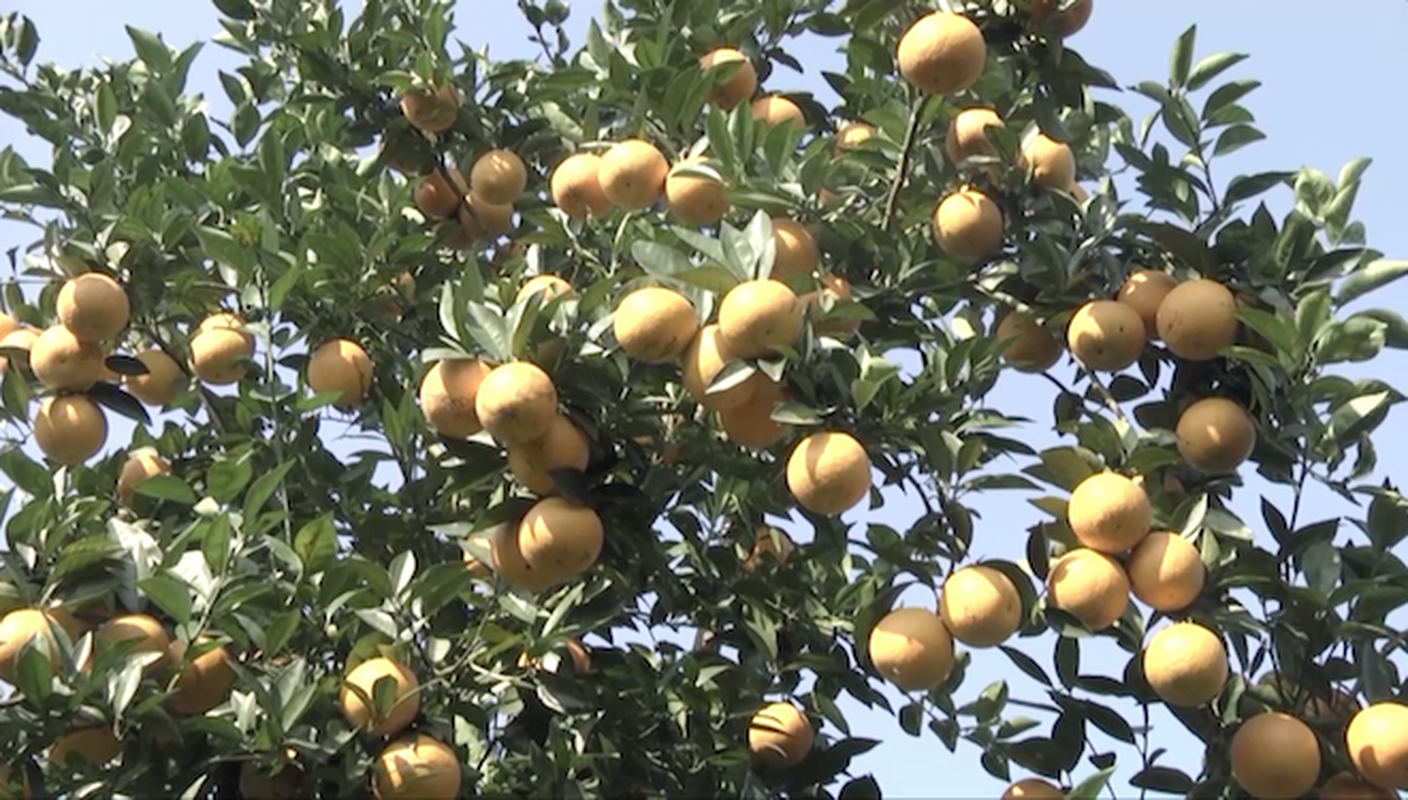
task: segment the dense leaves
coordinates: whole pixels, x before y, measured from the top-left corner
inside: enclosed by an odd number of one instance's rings
[[[136,421],[130,448],[150,446],[170,463],[123,503],[115,491],[125,452],[63,468],[10,441],[0,451],[7,544],[0,594],[8,608],[61,603],[90,626],[123,611],[151,613],[196,655],[210,636],[233,654],[234,690],[200,715],[172,710],[172,670],[83,630],[59,631],[56,660],[26,647],[0,718],[3,758],[58,793],[231,797],[241,762],[297,778],[303,796],[359,796],[382,744],[344,720],[336,699],[348,665],[383,653],[411,666],[421,684],[414,728],[454,746],[472,794],[879,797],[885,778],[853,773],[850,762],[877,742],[851,736],[842,701],[893,711],[898,729],[962,752],[1005,781],[1028,771],[1060,781],[1076,799],[1100,796],[1120,763],[1140,790],[1212,795],[1229,784],[1227,736],[1242,718],[1266,706],[1299,713],[1340,686],[1370,701],[1403,696],[1393,613],[1408,599],[1408,571],[1391,552],[1408,530],[1408,502],[1390,482],[1375,486],[1374,431],[1403,396],[1382,379],[1350,379],[1328,368],[1408,346],[1408,324],[1392,309],[1345,310],[1408,271],[1371,248],[1350,215],[1364,160],[1333,178],[1310,169],[1212,179],[1211,161],[1264,138],[1243,102],[1257,82],[1223,77],[1244,55],[1198,53],[1195,28],[1176,39],[1167,80],[1129,85],[1155,109],[1140,123],[1106,100],[1120,87],[1018,2],[951,2],[983,30],[990,58],[979,82],[958,96],[922,97],[896,75],[895,43],[923,8],[868,0],[609,1],[581,44],[568,39],[566,3],[520,1],[542,57],[498,62],[451,38],[449,6],[437,0],[375,0],[354,17],[331,1],[219,0],[222,45],[244,60],[217,78],[233,112],[219,120],[187,88],[198,45],[177,51],[155,33],[127,28],[136,58],[78,71],[38,62],[39,32],[17,13],[0,21],[0,107],[53,148],[43,166],[0,150],[0,208],[37,231],[5,288],[6,313],[28,326],[52,325],[62,280],[95,269],[123,281],[133,313],[105,366],[119,377],[149,372],[132,354],[155,347],[185,365],[200,320],[220,309],[237,311],[256,346],[235,386],[193,382],[159,416],[113,380],[87,391],[106,409]],[[587,467],[552,471],[555,492],[595,510],[606,532],[600,561],[584,576],[532,594],[493,577],[490,537],[533,504],[491,436],[439,437],[426,425],[416,391],[433,362],[533,360],[550,372],[564,411],[591,442]],[[797,218],[817,236],[824,272],[846,278],[853,297],[825,299],[794,344],[723,367],[706,388],[714,396],[763,374],[788,388],[770,418],[788,427],[783,442],[755,453],[730,442],[669,366],[640,364],[617,347],[610,314],[621,294],[652,282],[680,291],[708,321],[732,286],[775,273],[777,218]],[[1058,332],[1086,300],[1110,298],[1138,268],[1217,280],[1235,293],[1240,335],[1213,359],[1191,362],[1152,342],[1122,375],[1055,368],[1029,385],[1051,389],[1050,423],[1003,413],[992,390],[1007,364],[996,321],[1015,307]],[[975,496],[1020,491],[1036,510],[1021,562],[986,560],[1020,595],[1019,635],[1000,650],[1029,682],[978,680],[993,652],[961,650],[945,681],[894,706],[865,648],[871,630],[907,588],[935,593],[949,573],[986,552]],[[1112,627],[1094,633],[1039,591],[1057,558],[1076,545],[1065,497],[1085,478],[1106,468],[1143,476],[1155,525],[1195,544],[1208,578],[1194,604],[1166,614],[1131,603]],[[575,221],[552,203],[548,176],[565,157],[633,136],[651,140],[671,162],[705,156],[687,175],[723,179],[733,209],[719,226],[683,226],[661,207]],[[1165,764],[1147,710],[1158,701],[1139,663],[1146,630],[1168,617],[1201,621],[1227,642],[1233,675],[1212,705],[1174,713],[1209,748],[1206,764]],[[797,510],[782,475],[790,446],[819,427],[853,433],[875,466],[874,509],[907,495],[924,512],[860,524]],[[1178,415],[1196,398],[1232,397],[1255,421],[1256,447],[1242,470],[1288,488],[1245,521],[1232,510],[1242,477],[1194,470],[1177,448]],[[530,176],[506,235],[475,235],[474,199],[453,188],[458,220],[428,220],[415,190],[426,176],[464,172],[489,148],[514,150]],[[806,125],[773,127],[706,101],[722,74],[700,71],[697,57],[723,44],[746,52],[766,89],[796,101]],[[1004,214],[1003,248],[975,264],[951,258],[933,243],[935,204],[962,184],[986,191]],[[754,769],[747,750],[749,718],[766,700],[795,698],[821,733],[793,770]],[[334,336],[358,341],[375,365],[363,398],[347,411],[310,386],[309,351]],[[79,722],[113,728],[121,742],[122,768],[66,772],[44,754]],[[837,38],[847,70],[822,76],[841,98],[835,109],[789,87],[799,37]],[[1036,131],[1073,147],[1081,185],[1041,189],[1015,156]],[[1001,114],[989,155],[954,164],[943,145],[950,118],[977,104]],[[3,346],[3,419],[27,432],[44,389],[18,368],[24,351]],[[422,135],[403,114],[403,93],[453,85],[461,105],[445,132]],[[1362,514],[1308,522],[1301,495],[1315,483],[1338,493]],[[763,523],[781,525],[799,542],[790,558],[749,558]],[[573,295],[518,295],[524,279],[545,273],[566,279]],[[834,147],[845,121],[867,122],[876,134],[855,147]],[[1294,193],[1294,209],[1277,221],[1261,198],[1276,189]],[[1129,657],[1113,664],[1082,656],[1098,636]],[[395,703],[389,680],[357,696],[382,712]],[[1061,440],[1040,452],[1022,440],[1039,425]],[[782,276],[799,294],[820,288],[815,275]],[[1331,723],[1323,742],[1338,764],[1348,763]],[[587,643],[587,671],[566,644]]]

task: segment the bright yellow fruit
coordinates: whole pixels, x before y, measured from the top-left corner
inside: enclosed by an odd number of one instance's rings
[[[185,664],[174,684],[173,692],[167,699],[167,705],[174,712],[181,715],[194,715],[203,714],[227,700],[235,680],[231,654],[225,646],[218,646],[204,651],[186,663],[185,658],[188,651],[188,644],[180,639],[171,643],[171,655],[173,662]],[[203,636],[196,643],[203,647],[211,639]]]
[[[457,118],[460,104],[458,94],[454,86],[444,86],[436,88],[413,89],[406,92],[400,100],[400,106],[404,115],[411,125],[423,132],[435,134],[442,133],[452,128]]]
[[[164,625],[152,616],[145,614],[126,614],[111,618],[98,627],[95,637],[110,647],[130,642],[129,656],[141,653],[160,653],[162,657],[146,666],[146,670],[154,670],[166,665],[170,660],[170,636]]]
[[[683,160],[672,167],[666,177],[664,189],[667,207],[672,215],[685,224],[698,226],[718,224],[725,216],[730,208],[724,183],[716,178],[685,171],[704,167],[702,156]]]
[[[637,138],[616,143],[603,155],[599,166],[598,179],[602,190],[608,199],[617,207],[629,210],[645,209],[655,204],[663,193],[669,165],[662,153],[651,143]]]
[[[785,218],[773,217],[771,221],[775,251],[775,258],[771,272],[772,277],[782,280],[797,276],[809,275],[816,271],[820,264],[820,252],[815,238],[808,227],[799,221]]]
[[[804,761],[811,750],[814,740],[814,731],[810,722],[794,704],[782,702],[768,704],[755,713],[750,722],[748,736],[749,749],[757,762],[774,769],[785,769],[794,767]]]
[[[898,48],[897,59],[901,74],[910,84],[928,94],[949,94],[963,91],[971,87],[983,73],[986,60],[986,45],[982,33],[974,23],[965,16],[936,11],[920,18],[901,37]]]
[[[372,766],[372,795],[379,800],[452,800],[459,796],[462,778],[461,760],[453,748],[424,733],[418,733],[391,743],[377,756]]]
[[[955,658],[953,638],[938,614],[921,608],[900,608],[890,612],[874,625],[868,639],[867,650],[870,661],[880,674],[903,691],[927,691],[944,682],[951,672]]]
[[[255,341],[253,336],[243,330],[243,321],[234,315],[222,312],[206,318],[190,341],[191,368],[196,377],[204,382],[215,385],[227,385],[239,382],[247,373],[249,360],[254,354]]]
[[[1182,610],[1193,603],[1202,591],[1206,576],[1206,570],[1196,547],[1186,539],[1175,533],[1160,531],[1149,534],[1133,549],[1125,565],[1134,596],[1156,610],[1167,612]]]
[[[527,362],[511,362],[494,368],[481,380],[475,399],[475,414],[482,427],[497,439],[509,445],[525,443],[545,435],[553,419],[558,414],[558,394],[550,376],[538,366]]]
[[[980,107],[963,109],[951,118],[944,141],[945,152],[951,164],[960,165],[967,159],[977,156],[996,156],[996,151],[987,135],[988,128],[1002,128],[1004,123],[1001,117],[992,109]],[[978,170],[985,170],[989,168],[985,165]]]
[[[1031,10],[1034,20],[1043,21],[1056,14],[1055,30],[1063,37],[1071,36],[1080,30],[1088,23],[1093,11],[1093,0],[1079,0],[1070,8],[1064,11],[1059,11],[1063,0],[1032,0]]]
[[[552,471],[562,469],[585,470],[589,462],[590,444],[586,436],[577,425],[564,415],[559,414],[551,422],[546,433],[538,439],[508,448],[508,468],[518,482],[542,498],[557,493]]]
[[[1133,308],[1120,302],[1108,300],[1096,300],[1085,303],[1072,317],[1067,327],[1067,346],[1080,362],[1091,371],[1117,372],[1135,363],[1143,352],[1145,338],[1143,322]]]
[[[577,293],[568,281],[558,276],[549,274],[542,274],[531,277],[523,283],[515,295],[514,304],[522,303],[528,298],[536,294],[541,295],[541,303],[545,305],[559,297],[566,299],[572,299],[577,297]]]
[[[721,391],[706,394],[709,386],[728,362],[741,357],[724,342],[717,323],[702,326],[681,355],[681,380],[685,388],[697,403],[712,411],[722,411],[737,407],[747,402],[751,395],[768,379],[759,371],[755,371],[752,376]]]
[[[85,391],[100,379],[104,370],[104,352],[98,344],[81,340],[65,326],[57,325],[44,330],[32,343],[29,356],[30,368],[36,378],[46,387],[57,390]]]
[[[838,515],[860,503],[868,494],[871,487],[871,463],[865,449],[856,438],[845,432],[825,431],[809,435],[796,444],[789,457],[786,468],[786,484],[799,505],[815,514],[826,516]]]
[[[385,657],[374,657],[361,662],[347,674],[339,693],[339,705],[343,716],[352,727],[382,737],[395,736],[411,724],[420,711],[419,682],[414,672],[404,665]],[[394,698],[389,708],[380,713],[376,707],[375,685],[384,678],[390,678],[395,684]],[[370,705],[350,686],[359,689],[371,700]]]
[[[307,381],[310,389],[316,394],[327,392],[339,392],[336,407],[346,410],[356,407],[365,397],[372,384],[372,364],[367,353],[358,343],[345,339],[336,339],[324,343],[314,350],[307,365]]]
[[[719,332],[728,348],[742,358],[760,357],[773,353],[775,346],[789,346],[795,343],[801,332],[805,314],[805,306],[791,289],[783,282],[773,279],[764,279],[740,282],[725,294],[718,308]]]
[[[1235,342],[1239,326],[1236,301],[1231,291],[1218,282],[1205,279],[1195,279],[1180,283],[1166,295],[1157,312],[1156,322],[1159,335],[1164,341],[1169,351],[1180,358],[1191,361],[1205,361],[1215,358],[1221,351]]]
[[[1352,718],[1346,731],[1346,750],[1355,767],[1366,780],[1381,787],[1391,789],[1408,789],[1408,705],[1384,701],[1372,704],[1360,711]]]
[[[718,412],[718,421],[726,437],[735,444],[754,449],[766,449],[780,442],[786,435],[788,427],[770,418],[776,404],[785,400],[787,396],[782,386],[770,380],[762,380],[743,404]]]
[[[1147,339],[1156,341],[1159,337],[1157,326],[1157,312],[1164,299],[1177,285],[1177,281],[1172,275],[1160,270],[1146,270],[1137,270],[1130,274],[1116,295],[1116,300],[1133,308],[1143,321]]]
[[[1152,521],[1152,506],[1141,484],[1115,472],[1101,472],[1087,477],[1073,490],[1068,504],[1067,517],[1071,530],[1082,545],[1101,552],[1112,554],[1122,553],[1139,543],[1147,534]]]
[[[170,464],[155,453],[146,452],[129,457],[121,469],[116,485],[116,491],[121,502],[130,508],[134,505],[136,488],[139,484],[156,475],[170,473]]]
[[[1245,720],[1233,736],[1229,752],[1232,776],[1245,791],[1257,798],[1292,798],[1302,796],[1316,784],[1321,766],[1320,747],[1315,733],[1303,722],[1285,713],[1268,711]]]
[[[448,219],[456,216],[456,212],[463,204],[462,200],[469,195],[469,187],[462,174],[456,167],[449,166],[443,172],[438,169],[425,176],[413,191],[413,203],[424,216],[431,219]]]
[[[478,433],[483,429],[476,414],[475,405],[480,386],[490,371],[490,366],[477,359],[457,359],[435,363],[423,376],[419,389],[419,400],[423,414],[432,429],[442,436],[453,438],[465,438]]]
[[[75,641],[81,634],[77,621],[69,614],[30,608],[18,608],[7,613],[0,620],[0,677],[11,684],[15,684],[19,659],[26,644],[32,641],[35,648],[48,657],[51,668],[57,666],[60,655],[59,644],[55,637],[62,631]]]
[[[600,518],[592,509],[558,497],[550,497],[538,501],[524,516],[519,524],[517,540],[518,550],[530,570],[553,577],[553,584],[586,572],[596,563],[603,545],[603,526]]]
[[[1142,658],[1145,675],[1150,687],[1169,706],[1190,707],[1205,705],[1220,695],[1229,673],[1228,657],[1222,640],[1211,630],[1194,622],[1177,622],[1160,630],[1151,637],[1144,649]]]
[[[1192,403],[1180,415],[1176,427],[1178,451],[1190,465],[1204,472],[1215,474],[1223,474],[1235,471],[1251,454],[1255,447],[1257,435],[1255,423],[1248,412],[1234,401],[1219,397],[1208,397]]]
[[[85,462],[100,450],[106,441],[108,432],[106,417],[100,407],[85,395],[48,396],[42,402],[34,418],[32,429],[35,443],[48,458],[58,464],[73,466]]]
[[[1001,317],[994,334],[998,340],[1010,342],[1003,354],[1003,359],[1017,371],[1027,373],[1038,373],[1043,372],[1055,365],[1064,351],[1059,339],[1028,314],[1014,310]]]
[[[725,111],[732,110],[753,95],[757,88],[758,80],[755,68],[745,54],[735,48],[723,47],[710,51],[699,58],[699,68],[706,71],[718,65],[736,63],[740,64],[730,75],[712,88],[708,95],[708,101]]]
[[[130,304],[126,292],[116,280],[102,273],[90,272],[70,279],[61,287],[56,300],[56,311],[62,325],[83,341],[97,343],[113,339],[126,327],[130,316]]]
[[[1067,552],[1051,564],[1047,579],[1048,601],[1051,605],[1072,615],[1091,631],[1098,631],[1111,627],[1123,614],[1128,606],[1129,580],[1122,566],[1108,555],[1086,548],[1077,548]]]
[[[697,312],[688,297],[668,288],[651,286],[632,291],[621,299],[613,315],[613,334],[624,352],[633,359],[652,364],[664,363],[676,360],[684,353],[699,331]]]
[[[800,128],[806,128],[806,119],[800,107],[790,99],[779,95],[768,95],[754,100],[750,109],[753,118],[762,122],[770,128],[784,124],[790,124]]]
[[[940,615],[954,639],[972,647],[991,647],[1002,643],[1014,634],[1021,625],[1022,617],[1021,596],[1009,577],[999,570],[989,566],[977,565],[959,569],[947,577],[943,583],[939,604]]]
[[[1036,778],[1027,778],[1011,784],[1001,795],[1001,800],[1064,800],[1065,794],[1056,786],[1044,780]]]
[[[1001,248],[1003,243],[1003,215],[997,205],[982,192],[972,189],[962,189],[943,198],[936,207],[933,218],[933,228],[938,245],[950,257],[963,261],[976,261],[992,254]]]
[[[580,220],[589,217],[603,217],[610,213],[612,204],[602,189],[599,177],[601,157],[590,153],[577,153],[568,157],[555,168],[550,178],[550,191],[554,204],[570,218]]]
[[[147,368],[147,375],[124,375],[122,379],[128,392],[147,405],[162,407],[169,405],[176,397],[181,386],[185,381],[185,375],[178,363],[165,352],[156,348],[149,348],[138,353],[133,356]]]
[[[489,203],[501,206],[511,204],[527,189],[527,170],[521,158],[512,151],[504,149],[493,149],[480,156],[472,166],[469,182],[472,191]]]
[[[1023,170],[1030,170],[1032,183],[1044,189],[1063,190],[1075,183],[1076,165],[1073,152],[1069,145],[1049,138],[1044,134],[1039,132],[1024,143],[1020,153]]]
[[[1397,792],[1376,785],[1362,779],[1350,772],[1346,771],[1338,773],[1327,780],[1320,790],[1318,796],[1322,800],[1398,800]]]

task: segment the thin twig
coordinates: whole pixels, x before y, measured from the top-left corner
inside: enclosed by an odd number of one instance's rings
[[[883,230],[889,232],[892,227],[899,196],[909,170],[916,142],[918,130],[929,96],[922,93],[914,102],[895,173],[885,204],[883,214]]]

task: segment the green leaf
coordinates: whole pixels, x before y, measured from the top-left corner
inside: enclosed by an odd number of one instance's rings
[[[775,406],[770,418],[782,424],[798,426],[814,426],[822,424],[824,420],[816,410],[795,401],[783,401]]]
[[[190,621],[192,613],[192,601],[190,587],[185,583],[163,575],[157,575],[138,581],[138,587],[147,598],[178,624],[184,624]]]
[[[159,75],[169,69],[172,63],[170,50],[160,39],[159,35],[130,26],[126,26],[126,31],[133,44],[136,54],[151,70],[153,74]]]
[[[1250,80],[1241,80],[1227,83],[1214,90],[1205,103],[1201,116],[1204,121],[1209,121],[1220,111],[1241,99],[1261,85],[1260,81]]]
[[[632,257],[640,267],[649,274],[664,278],[672,278],[690,269],[691,265],[688,256],[666,245],[645,240],[636,240],[630,247]]]
[[[1248,54],[1225,52],[1203,58],[1192,69],[1188,76],[1186,87],[1191,91],[1197,91],[1226,70],[1247,58]]]
[[[1196,38],[1197,26],[1193,25],[1178,37],[1170,56],[1170,85],[1177,90],[1183,88],[1188,84]]]
[[[1350,275],[1341,285],[1335,301],[1340,305],[1344,305],[1362,296],[1378,289],[1408,274],[1408,260],[1389,260],[1379,259],[1368,264]]]
[[[900,709],[899,718],[900,726],[903,731],[911,736],[917,737],[921,734],[923,718],[923,706],[919,703],[910,703]]]
[[[726,293],[740,282],[739,278],[729,270],[721,266],[709,264],[688,269],[673,276],[677,280],[682,283],[721,295]]]
[[[1348,442],[1367,419],[1388,405],[1390,398],[1390,391],[1380,391],[1356,397],[1338,406],[1331,414],[1330,421],[1325,433],[1327,439],[1341,445]]]
[[[1111,767],[1102,769],[1086,778],[1072,788],[1066,795],[1066,800],[1096,800],[1104,790],[1115,768]]]
[[[1267,137],[1261,131],[1250,125],[1243,124],[1227,127],[1219,136],[1214,147],[1213,156],[1222,156],[1233,152],[1249,144],[1265,139]]]
[[[195,491],[183,480],[169,473],[161,473],[145,479],[135,485],[134,490],[136,494],[186,505],[194,505],[198,502],[199,498]]]
[[[229,503],[238,497],[253,477],[253,467],[248,453],[239,456],[218,461],[212,464],[207,474],[207,491],[219,503]]]
[[[1180,795],[1187,795],[1194,786],[1194,780],[1179,769],[1154,765],[1145,768],[1131,777],[1130,784],[1135,787],[1152,791]]]
[[[33,637],[22,646],[17,671],[17,687],[30,702],[42,705],[44,701],[52,692],[53,680],[52,666],[44,648],[53,645],[42,644],[42,637]]]
[[[1316,359],[1322,364],[1345,362],[1361,362],[1371,360],[1381,352],[1386,343],[1387,325],[1377,320],[1357,315],[1338,323],[1332,323],[1319,339],[1316,350]]]
[[[294,536],[293,549],[302,561],[309,574],[320,572],[331,564],[337,550],[336,530],[330,512],[311,520],[300,528]]]
[[[292,461],[287,461],[274,469],[261,475],[250,487],[245,496],[244,513],[246,519],[253,519],[277,490],[291,469],[295,466],[296,462]]]
[[[867,774],[861,777],[853,779],[844,784],[838,794],[838,800],[881,800],[882,796],[879,784],[872,775]]]

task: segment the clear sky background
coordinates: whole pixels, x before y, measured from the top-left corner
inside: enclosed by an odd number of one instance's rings
[[[1199,24],[1198,57],[1229,49],[1253,55],[1227,76],[1262,80],[1264,86],[1245,101],[1269,139],[1230,156],[1216,172],[1223,183],[1236,174],[1314,166],[1332,176],[1349,160],[1363,155],[1375,159],[1361,190],[1355,217],[1367,225],[1369,243],[1392,257],[1408,258],[1408,202],[1403,201],[1403,185],[1408,179],[1408,48],[1408,4],[1400,0],[1367,0],[1330,4],[1320,0],[1135,2],[1131,0],[1098,0],[1092,22],[1068,44],[1127,86],[1145,78],[1164,82],[1172,40],[1191,24]],[[160,32],[168,43],[180,48],[217,31],[215,8],[202,0],[20,0],[10,6],[37,22],[42,38],[38,59],[73,67],[96,63],[101,55],[127,59],[132,53],[124,24]],[[1003,788],[977,765],[978,749],[965,743],[951,756],[934,737],[908,738],[890,716],[846,705],[854,735],[884,739],[884,744],[855,762],[854,773],[875,772],[888,797],[996,797]],[[494,58],[535,56],[514,0],[462,0],[459,10],[463,22],[455,36],[478,49],[487,43]],[[978,557],[1020,558],[1026,530],[1041,513],[1006,493],[981,500],[974,546]],[[1028,441],[1038,447],[1050,444],[1050,389],[1038,378],[1012,374],[1003,378],[992,401],[1003,410],[1035,419]],[[766,88],[811,90],[825,103],[835,98],[818,73],[844,65],[836,50],[842,39],[800,43],[793,51],[808,68],[805,76],[777,69]],[[973,698],[990,680],[1013,679],[1013,697],[1045,699],[995,651],[977,652],[959,702]],[[208,44],[192,71],[191,90],[207,94],[215,117],[224,118],[228,109],[215,72],[236,63],[226,51]],[[1408,413],[1401,410],[1379,432],[1380,476],[1408,481],[1408,454],[1399,446],[1408,434]],[[1162,762],[1197,775],[1202,755],[1175,720],[1155,714],[1156,743],[1171,750]],[[49,151],[9,118],[0,118],[0,142],[14,146],[30,163],[47,164]],[[1291,493],[1252,480],[1234,507],[1262,538],[1257,503],[1261,490],[1283,508]],[[883,521],[904,528],[917,516],[916,502],[900,497],[877,512],[853,512],[846,519]],[[1082,672],[1118,675],[1127,656],[1116,649],[1086,646]],[[1404,356],[1389,352],[1370,367],[1341,370],[1356,377],[1377,374],[1403,385]],[[34,232],[11,223],[0,223],[0,251],[31,242]],[[1372,304],[1408,312],[1407,281],[1371,300]],[[1356,511],[1316,494],[1305,521]],[[1121,797],[1133,794],[1126,783],[1138,754],[1121,747],[1122,767],[1112,786]],[[598,4],[573,2],[574,47]],[[1051,636],[1017,643],[1041,663],[1050,664]],[[1139,96],[1128,93],[1111,99],[1138,117],[1150,108]],[[131,427],[115,420],[108,449],[122,449],[129,441]],[[1271,197],[1278,217],[1291,206],[1288,191]],[[1100,749],[1113,749],[1116,743],[1092,732]],[[906,597],[907,602],[932,604],[932,598]],[[1077,779],[1091,770],[1082,764]]]

